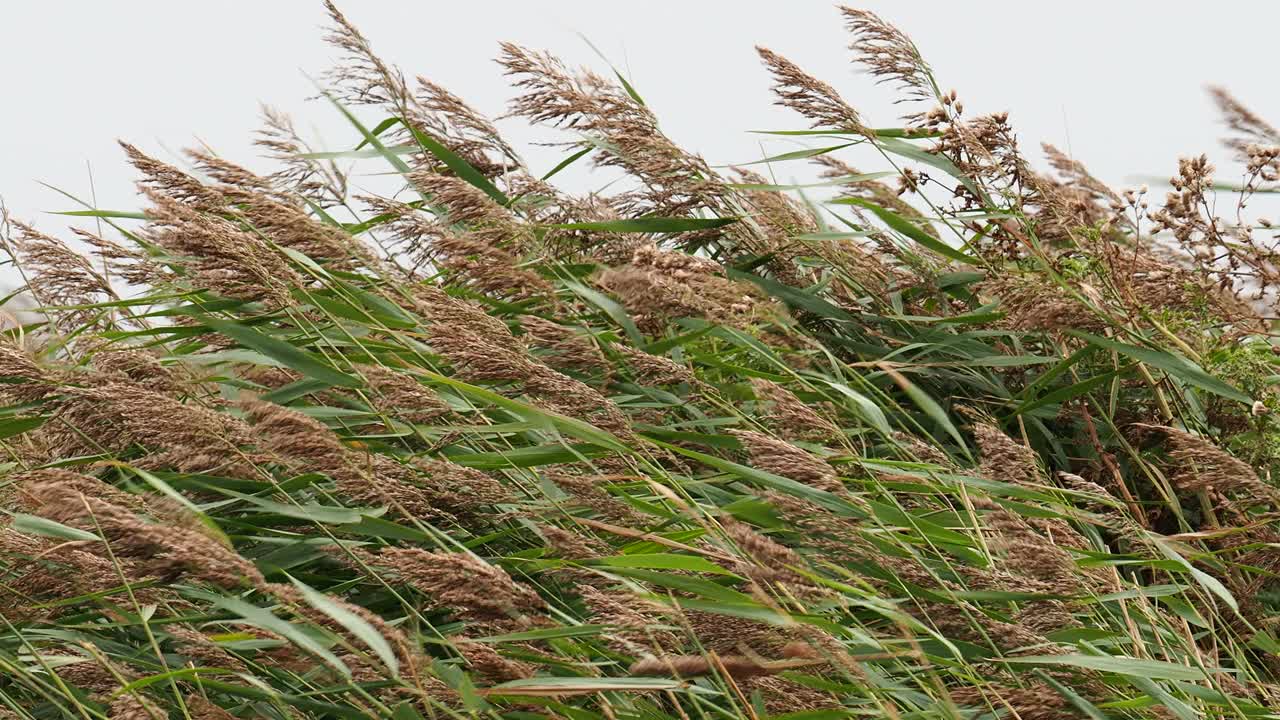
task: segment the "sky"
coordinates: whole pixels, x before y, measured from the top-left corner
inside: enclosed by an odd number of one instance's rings
[[[68,223],[48,212],[75,209],[74,202],[40,184],[45,182],[105,209],[137,210],[133,177],[114,140],[126,139],[163,160],[180,162],[177,150],[203,142],[225,158],[262,170],[250,141],[262,102],[287,111],[322,149],[348,149],[355,134],[332,107],[314,100],[314,81],[337,57],[322,40],[325,17],[320,0],[224,0],[218,3],[165,0],[49,0],[40,3],[6,0],[0,32],[0,59],[8,101],[0,111],[0,197],[13,214],[51,232]],[[1177,156],[1203,152],[1222,159],[1218,117],[1203,88],[1222,83],[1254,109],[1280,125],[1280,95],[1269,92],[1274,28],[1280,25],[1280,3],[1216,1],[1210,11],[1201,2],[849,2],[877,13],[912,37],[944,87],[955,87],[970,114],[1008,110],[1024,149],[1052,141],[1113,185],[1129,186],[1174,172]],[[512,94],[493,60],[502,39],[553,52],[569,62],[608,71],[585,37],[628,77],[657,114],[667,135],[715,165],[743,163],[797,148],[796,140],[751,134],[751,130],[804,129],[803,119],[772,104],[768,77],[753,46],[768,46],[834,86],[874,126],[893,126],[904,108],[851,63],[847,37],[834,4],[821,0],[793,0],[783,3],[752,0],[467,2],[340,0],[339,4],[385,59],[442,84],[485,113],[500,115]],[[562,139],[512,118],[499,125],[520,147],[529,141]],[[550,170],[563,153],[537,147],[526,155],[534,172]],[[803,167],[774,167],[779,183],[799,178]],[[596,183],[585,172],[565,178],[580,191]]]

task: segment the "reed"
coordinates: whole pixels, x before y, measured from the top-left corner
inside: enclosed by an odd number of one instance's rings
[[[326,77],[324,95],[351,123],[350,151],[317,154],[287,115],[267,108],[257,142],[273,167],[262,175],[202,148],[178,168],[121,143],[139,177],[141,212],[88,207],[104,231],[66,236],[5,216],[2,249],[24,286],[7,297],[0,360],[0,718],[412,718],[473,716],[597,720],[1092,718],[1265,718],[1280,704],[1278,468],[1277,230],[1248,207],[1253,196],[1280,190],[1280,133],[1223,89],[1213,89],[1243,181],[1223,184],[1204,156],[1178,160],[1167,191],[1107,187],[1078,160],[1048,145],[1035,159],[1019,147],[1009,113],[972,114],[903,31],[869,12],[841,7],[852,62],[907,103],[901,128],[868,128],[855,83],[837,90],[771,49],[757,48],[780,104],[798,114],[788,136],[815,149],[724,172],[669,138],[641,93],[618,75],[571,67],[552,55],[505,42],[496,57],[514,90],[509,116],[563,130],[564,163],[536,170],[460,95],[388,63],[337,7],[326,1],[340,62]],[[587,196],[554,186],[559,168],[589,162],[626,176]],[[828,183],[824,194],[769,180],[805,162]],[[352,197],[351,172],[394,176],[394,193]]]

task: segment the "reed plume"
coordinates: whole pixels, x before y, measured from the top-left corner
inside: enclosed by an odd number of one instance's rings
[[[142,211],[87,209],[65,241],[4,217],[0,248],[28,289],[6,295],[0,370],[0,709],[2,717],[425,717],[470,715],[668,720],[779,717],[1262,717],[1280,696],[1275,643],[1280,397],[1273,320],[1278,285],[1275,223],[1256,212],[1280,184],[1280,142],[1268,121],[1218,89],[1232,156],[1218,168],[1198,154],[1180,160],[1167,195],[1110,186],[1070,153],[1047,144],[1031,159],[1009,112],[968,111],[956,90],[943,91],[909,35],[866,10],[842,9],[856,64],[920,105],[896,127],[869,127],[880,110],[858,101],[868,78],[828,83],[762,46],[755,74],[802,126],[766,137],[768,158],[705,158],[676,142],[645,87],[507,42],[497,68],[515,88],[509,117],[492,120],[453,91],[386,61],[340,9],[325,2],[337,64],[321,91],[355,132],[321,153],[287,114],[267,108],[255,143],[270,163],[260,168],[201,145],[170,164],[123,144],[138,177]],[[562,132],[529,160],[498,131],[515,118]]]
[[[857,131],[862,127],[861,119],[857,112],[842,99],[836,90],[826,83],[807,74],[791,61],[763,47],[756,47],[757,52],[773,75],[775,84],[773,90],[778,97],[777,104],[790,108],[811,121],[813,127]]]

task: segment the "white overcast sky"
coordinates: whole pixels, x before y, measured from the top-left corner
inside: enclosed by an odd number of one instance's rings
[[[0,109],[0,196],[14,214],[52,231],[65,222],[42,213],[73,208],[69,202],[39,184],[40,180],[87,198],[95,191],[99,208],[136,209],[131,175],[114,140],[124,138],[165,159],[199,139],[229,159],[254,166],[250,137],[261,101],[292,113],[301,128],[318,131],[326,149],[346,149],[354,135],[330,106],[305,100],[314,92],[309,78],[330,66],[335,52],[322,42],[323,8],[318,0],[226,0],[216,3],[181,0],[0,0],[0,61],[7,100]],[[970,114],[1008,109],[1025,149],[1047,140],[1070,152],[1111,184],[1134,184],[1141,175],[1169,175],[1179,155],[1206,151],[1219,158],[1220,126],[1203,89],[1208,83],[1223,83],[1256,110],[1280,124],[1280,96],[1273,92],[1274,36],[1280,20],[1280,3],[1268,2],[901,2],[853,0],[895,24],[914,39],[944,86],[957,88]],[[800,118],[771,105],[767,76],[752,47],[764,44],[832,84],[875,125],[892,125],[901,109],[849,62],[848,40],[833,4],[824,0],[759,0],[460,2],[345,0],[340,5],[386,59],[443,84],[486,113],[500,114],[511,94],[493,61],[500,39],[551,50],[569,62],[607,69],[577,34],[591,39],[631,80],[658,114],[668,135],[714,164],[742,163],[797,147],[789,141],[749,134],[749,130],[803,128]],[[546,138],[511,120],[501,126],[516,140]],[[529,153],[534,171],[550,169],[558,156],[546,150]],[[804,170],[781,167],[777,172],[783,182]]]

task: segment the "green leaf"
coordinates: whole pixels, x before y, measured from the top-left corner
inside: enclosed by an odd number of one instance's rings
[[[855,412],[872,426],[886,435],[892,434],[892,430],[882,409],[870,399],[842,383],[821,378],[819,379],[852,401],[854,405]]]
[[[1204,671],[1197,667],[1190,667],[1162,661],[1115,655],[1100,656],[1069,654],[1062,655],[1039,655],[1005,658],[997,661],[1010,664],[1069,666],[1136,677],[1173,680],[1202,681],[1206,679]],[[1214,668],[1209,672],[1222,672],[1222,669]]]
[[[410,702],[406,701],[395,707],[391,715],[391,720],[423,720],[421,715],[413,706]]]
[[[113,698],[164,681],[176,679],[183,679],[191,677],[214,675],[234,675],[235,671],[228,669],[193,667],[188,667],[143,677],[128,683],[111,694]]]
[[[855,716],[854,711],[847,709],[820,709],[799,711],[763,716],[763,720],[841,720]]]
[[[437,541],[432,536],[416,528],[398,524],[378,517],[364,515],[355,523],[345,524],[342,529],[344,534],[363,537],[405,540],[427,543],[433,543]]]
[[[749,603],[693,598],[681,598],[673,600],[669,595],[653,595],[651,599],[687,610],[692,610],[742,619],[779,626],[794,625],[795,618],[779,610],[757,603]]]
[[[608,691],[642,691],[649,692],[680,689],[687,685],[684,681],[660,678],[560,677],[537,677],[506,682],[484,690],[485,695],[562,696],[568,695],[591,694]]]
[[[631,455],[632,450],[610,433],[577,419],[544,410],[522,402],[508,398],[492,391],[423,369],[413,371],[435,383],[445,385],[456,390],[472,399],[503,408],[524,419],[607,449]]]
[[[17,417],[0,420],[0,440],[28,432],[39,427],[45,422],[46,418],[42,416],[21,416]]]
[[[652,554],[627,554],[595,559],[588,564],[608,567],[623,568],[674,569],[725,575],[733,575],[730,571],[699,556],[664,553]]]
[[[968,449],[963,437],[942,408],[930,395],[899,373],[894,372],[890,375],[917,407],[936,423],[968,454]]]
[[[978,265],[981,261],[947,244],[927,233],[918,226],[890,210],[881,207],[862,198],[843,198],[839,202],[863,207],[869,210],[890,228],[938,254],[971,265]]]
[[[614,568],[614,574],[631,578],[705,599],[714,603],[758,607],[763,607],[751,596],[707,579],[694,576],[662,572],[640,568]],[[690,598],[681,598],[680,602],[683,603]]]
[[[579,159],[594,150],[595,146],[589,146],[572,154],[563,160],[541,178],[542,181],[546,181],[574,163]]]
[[[1185,703],[1172,695],[1149,678],[1144,676],[1134,676],[1129,679],[1136,687],[1169,710],[1180,720],[1201,720],[1203,716]]]
[[[211,518],[192,501],[172,487],[168,482],[145,470],[123,463],[112,462],[120,467],[128,470],[139,477],[149,486],[189,512],[205,527],[207,532],[229,548],[232,544],[215,520]]]
[[[1002,355],[994,355],[985,357],[966,359],[959,362],[963,365],[969,367],[1019,367],[1057,362],[1058,358],[1027,355],[1006,356]]]
[[[369,513],[368,509],[352,509],[343,507],[319,505],[314,503],[296,504],[283,503],[223,489],[222,493],[246,502],[266,512],[293,518],[312,521],[325,524],[347,524],[359,522],[364,514]]]
[[[800,159],[805,159],[826,154],[858,144],[862,141],[853,141],[837,145],[793,151],[742,164],[747,165],[765,164],[777,162],[783,162]]]
[[[642,217],[638,218],[593,222],[550,224],[540,225],[540,227],[556,229],[572,229],[605,232],[628,233],[674,233],[695,231],[722,227],[738,222],[739,218],[684,218],[662,217]]]
[[[77,217],[88,217],[118,219],[127,219],[146,220],[151,219],[145,213],[133,211],[124,211],[98,210],[65,211],[50,213],[59,215]]]
[[[1105,385],[1119,375],[1122,371],[1114,371],[1088,378],[1080,382],[1058,389],[1039,397],[1029,398],[1012,411],[1012,415],[1024,415],[1032,410],[1043,406],[1062,402],[1090,392],[1099,387]]]
[[[350,388],[356,388],[361,386],[359,379],[337,370],[319,358],[289,343],[236,322],[222,320],[210,317],[200,317],[201,321],[217,332],[235,340],[239,343],[313,379],[332,385]]]
[[[330,617],[373,651],[388,669],[392,676],[398,676],[399,662],[388,641],[371,625],[362,617],[330,599],[328,596],[289,576],[290,581],[299,590],[310,605]]]
[[[585,34],[578,32],[577,34],[596,54],[600,59],[609,64],[610,68],[631,99],[641,106],[645,106],[645,102],[638,92],[627,79],[608,58]]]
[[[1212,594],[1218,597],[1234,611],[1239,612],[1238,602],[1232,594],[1219,580],[1197,568],[1176,551],[1168,541],[1156,535],[1148,533],[1147,537],[1152,541],[1165,557],[1181,566],[1195,581]]]
[[[966,534],[949,529],[918,515],[909,513],[896,506],[876,501],[868,501],[868,506],[876,517],[885,525],[907,527],[917,530],[925,537],[939,543],[949,544],[961,547],[970,547],[974,545],[972,538]]]
[[[474,638],[474,642],[488,643],[521,642],[544,640],[571,637],[595,636],[610,628],[610,626],[596,624],[546,628],[484,637]]]
[[[926,164],[939,169],[958,181],[978,197],[985,195],[978,186],[948,158],[942,155],[929,152],[898,138],[907,136],[898,136],[877,133],[875,141],[878,146],[887,151],[920,163]]]
[[[375,133],[366,128],[346,107],[323,88],[316,85],[320,92],[363,136],[363,143],[367,143],[372,146],[374,152],[387,160],[389,164],[399,172],[407,174],[412,171],[411,167],[383,144]],[[312,154],[313,158],[322,154]],[[347,154],[340,154],[338,156],[343,157]],[[387,121],[382,122],[386,125]]]
[[[458,177],[484,192],[500,205],[507,206],[510,200],[482,174],[460,156],[438,141],[410,125],[406,124],[417,141],[421,145],[442,162]]]
[[[794,496],[803,498],[847,515],[852,513],[852,508],[848,506],[836,495],[776,474],[675,445],[650,438],[649,442],[698,461],[708,466],[731,474],[756,485],[772,488]]]
[[[419,145],[411,144],[385,145],[380,149],[360,149],[368,142],[362,141],[357,149],[341,151],[327,151],[304,153],[297,155],[301,158],[313,160],[354,159],[369,159],[383,157],[390,155],[398,156],[405,155],[412,155],[420,153],[422,149]]]
[[[183,592],[188,595],[208,602],[239,617],[247,624],[271,631],[283,637],[298,647],[321,659],[343,675],[350,677],[350,669],[337,657],[297,626],[276,616],[270,611],[236,598],[217,595],[193,589],[188,589]]]
[[[1242,391],[1210,375],[1190,361],[1170,353],[1127,344],[1079,331],[1069,330],[1069,334],[1099,347],[1117,352],[1162,370],[1196,387],[1245,404],[1250,404],[1254,401]]]
[[[200,682],[203,689],[227,694],[236,697],[246,698],[275,704],[282,703],[293,708],[314,713],[322,717],[338,717],[350,720],[369,720],[369,714],[348,706],[318,701],[306,695],[284,693],[274,689],[269,691],[258,687],[224,682],[202,676]]]
[[[375,137],[379,137],[385,132],[396,125],[402,122],[401,118],[397,117],[388,117],[378,123],[369,133]],[[369,142],[367,139],[360,142],[356,147],[357,151]],[[308,157],[305,154],[301,157]]]
[[[899,174],[892,171],[881,171],[879,172],[841,176],[826,181],[810,183],[794,184],[739,183],[726,183],[727,187],[741,190],[762,191],[786,191],[796,189],[804,189],[808,188],[841,186],[861,182],[872,181]]]
[[[33,515],[18,513],[10,513],[12,519],[11,528],[24,533],[61,539],[80,541],[102,541],[99,536],[91,532],[71,527],[49,519]]]
[[[565,286],[591,304],[597,307],[624,330],[633,344],[640,346],[643,342],[643,338],[634,321],[622,306],[606,295],[575,280],[569,280],[565,282]]]
[[[573,463],[585,458],[599,457],[607,452],[594,445],[577,444],[566,447],[563,443],[521,447],[490,452],[449,454],[447,459],[457,464],[479,469],[490,470],[517,467],[533,467],[563,463]]]
[[[1074,707],[1091,720],[1110,720],[1107,715],[1086,699],[1054,678],[1047,672],[1038,669],[1033,672],[1037,677],[1065,699]]]
[[[171,500],[176,504],[182,507],[187,511],[203,518],[204,514],[196,504],[175,489],[162,479],[143,469],[120,463],[119,466],[128,470],[137,476],[153,489]]]
[[[261,396],[262,400],[273,403],[283,405],[306,395],[331,387],[329,383],[311,378],[303,378],[280,387]]]
[[[790,305],[829,319],[853,323],[858,319],[845,310],[809,292],[789,286],[772,279],[732,269],[728,269],[727,274],[729,278],[749,281],[757,285],[768,294],[781,300]]]
[[[399,317],[384,314],[378,309],[359,307],[340,298],[327,296],[316,293],[310,293],[300,290],[295,290],[294,294],[303,300],[318,306],[332,315],[363,325],[367,325],[371,323],[380,323],[388,327],[405,329],[416,327],[417,323],[411,318],[405,317],[402,312]]]
[[[791,236],[794,240],[811,241],[846,240],[867,237],[874,233],[870,230],[858,230],[854,231],[831,231],[804,233]]]

